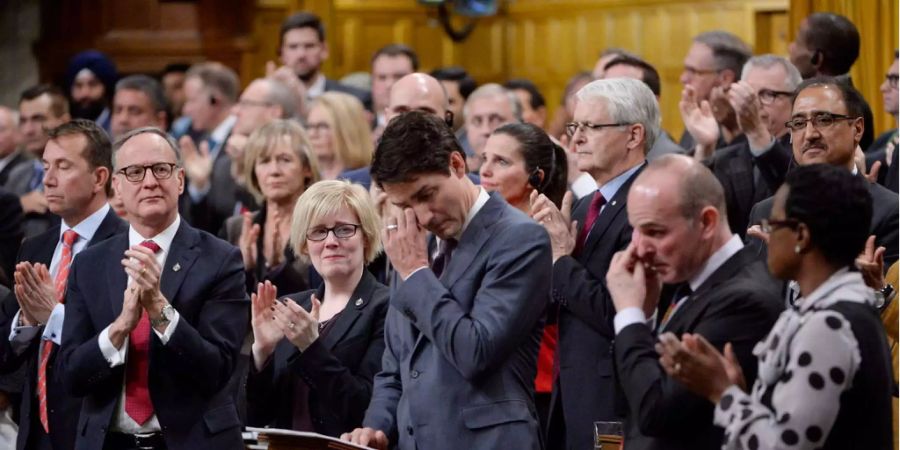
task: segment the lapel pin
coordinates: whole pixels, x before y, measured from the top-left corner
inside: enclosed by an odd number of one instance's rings
[[[611,206],[615,206],[617,202],[618,201],[614,200],[611,202]]]
[[[176,263],[172,268],[172,269],[174,272],[178,272],[181,268],[180,263]]]
[[[363,304],[363,300],[360,298],[358,298],[355,302],[355,306],[361,306]]]

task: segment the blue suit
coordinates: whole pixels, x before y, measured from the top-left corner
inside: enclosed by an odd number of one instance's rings
[[[550,286],[551,249],[548,236],[541,226],[507,204],[498,194],[494,193],[465,229],[440,279],[429,269],[421,269],[393,287],[385,328],[386,348],[382,362],[382,371],[376,376],[373,397],[362,425],[385,431],[399,449],[479,449],[498,448],[537,449],[542,448],[538,420],[533,403],[533,385],[544,311]]]
[[[161,292],[181,316],[166,346],[162,344],[155,332],[150,332],[149,373],[149,392],[168,449],[242,449],[241,429],[232,388],[228,386],[249,324],[249,302],[246,297],[241,255],[235,247],[182,221],[172,243],[161,278]],[[129,242],[126,233],[84,250],[75,260],[70,271],[59,373],[65,374],[65,385],[72,395],[84,398],[77,430],[75,449],[102,449],[121,395],[126,364],[111,368],[101,352],[97,337],[121,312],[127,277],[120,262]]]

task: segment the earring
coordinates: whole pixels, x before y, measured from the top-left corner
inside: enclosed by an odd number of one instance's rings
[[[800,254],[802,250],[799,244],[797,244],[796,246],[795,244],[794,250],[796,254]]]

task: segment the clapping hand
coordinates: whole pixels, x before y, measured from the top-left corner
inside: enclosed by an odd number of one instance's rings
[[[257,370],[261,370],[284,335],[280,327],[275,320],[275,307],[277,295],[277,288],[269,281],[258,284],[256,293],[251,294],[251,323],[254,340],[252,347],[252,352]]]
[[[533,191],[530,198],[531,210],[531,217],[537,222],[544,226],[547,231],[551,241],[552,257],[554,263],[563,256],[572,254],[576,245],[577,227],[577,221],[571,221],[571,209],[573,201],[573,194],[567,191],[562,200],[561,209],[557,209],[556,205],[544,195]]]
[[[306,350],[319,337],[319,313],[321,304],[314,294],[311,297],[311,311],[308,312],[295,302],[288,300],[273,303],[273,309],[274,321],[286,338],[302,352]]]
[[[682,92],[682,96],[679,102],[679,109],[686,128],[691,135],[695,139],[697,146],[695,157],[705,159],[711,155],[719,138],[719,127],[709,102],[706,99],[698,103],[693,86],[685,86]]]
[[[239,248],[241,252],[245,269],[251,271],[255,269],[258,256],[258,248],[257,244],[259,235],[261,231],[260,225],[252,223],[252,214],[248,212],[244,212],[242,218],[242,228],[238,243]]]
[[[178,141],[182,151],[185,172],[191,185],[200,190],[205,189],[209,184],[213,166],[213,160],[210,154],[210,149],[207,141],[202,141],[198,148],[189,136],[184,136]]]
[[[14,290],[22,313],[23,323],[30,326],[46,323],[53,309],[58,303],[53,283],[46,265],[38,263],[33,265],[27,261],[16,264],[14,276],[15,284]]]
[[[655,347],[657,352],[660,356],[659,362],[668,375],[682,384],[696,394],[708,399],[713,403],[717,403],[726,389],[733,384],[745,390],[745,383],[741,367],[734,353],[731,343],[725,345],[725,355],[721,353],[706,340],[701,334],[683,334],[681,343],[673,333],[663,333]]]
[[[883,289],[885,283],[884,278],[884,261],[883,256],[886,250],[884,246],[875,247],[875,235],[870,235],[867,240],[863,252],[856,258],[855,263],[868,287],[877,290]]]

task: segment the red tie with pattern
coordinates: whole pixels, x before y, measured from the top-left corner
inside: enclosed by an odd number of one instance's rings
[[[73,256],[73,245],[79,236],[75,231],[70,229],[64,232],[62,237],[63,243],[61,256],[56,276],[54,281],[54,285],[56,297],[59,303],[64,303],[67,280],[70,266]],[[49,339],[43,341],[41,351],[37,383],[39,406],[39,414],[40,420],[45,432],[49,433],[49,428],[47,408],[46,375],[48,363],[52,352],[54,343]]]
[[[125,413],[139,425],[143,425],[155,412],[150,398],[148,381],[150,324],[148,315],[146,311],[142,311],[142,315],[135,329],[130,333],[126,366],[126,386]],[[156,253],[161,249],[155,242],[148,240],[139,244]]]
[[[578,236],[575,249],[573,255],[579,255],[594,224],[599,215],[601,208],[606,202],[606,200],[598,189],[592,199],[582,228]]]

